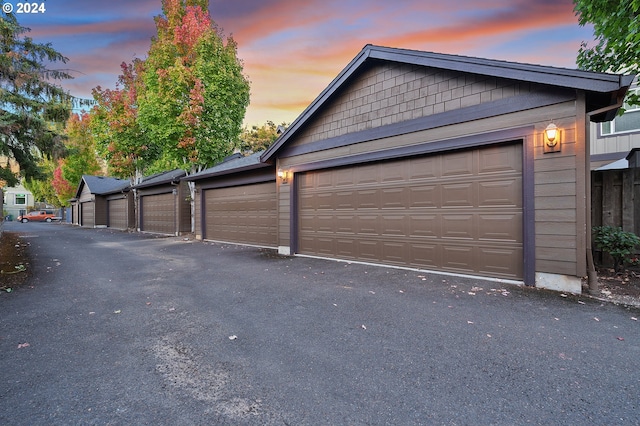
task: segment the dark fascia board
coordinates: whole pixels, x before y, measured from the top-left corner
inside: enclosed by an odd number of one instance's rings
[[[604,73],[531,64],[527,64],[496,60],[409,50],[388,48],[377,46],[371,46],[370,58],[399,62],[489,76],[576,89],[606,93],[619,90],[623,86],[628,86],[632,83],[634,76]]]
[[[133,188],[138,189],[161,185],[169,184],[174,183],[178,183],[186,174],[185,170],[178,169],[169,171],[150,176],[145,180],[138,184],[133,186]]]
[[[386,47],[371,45],[367,45],[358,54],[299,116],[280,137],[277,141],[262,154],[261,161],[269,163],[280,149],[318,110],[351,76],[355,74],[366,61],[370,59],[398,62],[510,79],[574,89],[603,93],[627,90],[636,76],[600,73],[577,70],[478,58]]]
[[[209,173],[199,173],[196,175],[192,175],[183,177],[182,180],[191,182],[195,182],[200,180],[218,177],[238,173],[264,168],[270,167],[274,167],[274,164],[262,163],[256,163],[241,167],[229,169],[217,171],[213,171]],[[274,171],[275,174],[275,168]]]

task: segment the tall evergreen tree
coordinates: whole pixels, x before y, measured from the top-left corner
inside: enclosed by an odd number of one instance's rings
[[[38,166],[39,157],[44,156],[54,158],[64,152],[63,144],[61,136],[62,126],[69,116],[74,98],[56,83],[73,77],[65,71],[48,68],[54,63],[67,63],[67,58],[55,50],[50,44],[35,43],[31,38],[25,36],[29,29],[21,26],[14,15],[2,12],[0,23],[0,157],[14,159],[20,167],[20,174],[27,179],[36,179],[42,176],[42,172]],[[0,164],[0,177],[10,185],[17,184],[17,176],[4,164]]]

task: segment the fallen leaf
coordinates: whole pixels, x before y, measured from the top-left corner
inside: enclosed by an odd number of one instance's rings
[[[18,349],[25,348],[25,347],[29,347],[30,345],[31,344],[24,342],[26,343],[23,343],[18,345]]]

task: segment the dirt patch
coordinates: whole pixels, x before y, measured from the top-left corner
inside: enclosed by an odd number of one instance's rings
[[[4,231],[0,235],[0,291],[9,291],[26,283],[30,275],[29,243],[22,241],[17,233],[9,232]]]
[[[612,269],[608,268],[597,268],[600,294],[602,298],[618,303],[635,306],[640,306],[640,269],[635,268],[627,269],[621,272],[617,273]]]

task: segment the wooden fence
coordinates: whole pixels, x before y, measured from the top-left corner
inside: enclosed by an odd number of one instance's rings
[[[626,169],[595,171],[591,171],[591,214],[592,226],[608,226],[621,227],[624,231],[631,232],[640,236],[640,168],[635,167]],[[594,261],[598,264],[608,265],[610,261],[609,256],[602,256],[598,249],[594,246]]]

